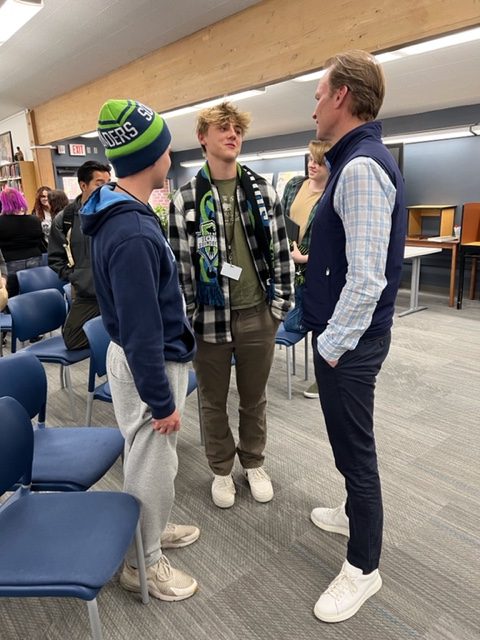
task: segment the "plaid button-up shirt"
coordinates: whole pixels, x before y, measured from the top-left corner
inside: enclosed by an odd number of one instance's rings
[[[188,316],[192,322],[195,334],[205,341],[212,343],[224,343],[232,341],[229,278],[220,275],[222,264],[227,262],[227,252],[224,223],[218,224],[218,235],[219,257],[218,277],[225,301],[225,307],[215,307],[199,303],[196,299],[195,261],[197,252],[196,239],[196,179],[194,178],[176,192],[170,205],[169,228],[169,241],[177,261],[180,283],[184,293]],[[257,184],[263,198],[268,214],[273,246],[274,294],[271,304],[271,312],[277,319],[282,320],[292,305],[293,298],[294,265],[291,258],[282,209],[276,192],[272,186],[262,179],[258,179]],[[243,223],[248,215],[247,202],[243,191],[238,184],[236,190],[236,206]],[[212,184],[216,211],[220,212],[219,217],[220,223],[222,210],[218,189]],[[257,246],[257,239],[245,231],[247,243],[250,249]],[[252,256],[257,274],[267,265],[256,263]],[[261,288],[265,288],[260,278]]]

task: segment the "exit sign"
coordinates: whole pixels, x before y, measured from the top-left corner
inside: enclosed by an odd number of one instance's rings
[[[70,144],[69,147],[69,152],[71,156],[85,156],[86,154],[85,145],[83,144]]]

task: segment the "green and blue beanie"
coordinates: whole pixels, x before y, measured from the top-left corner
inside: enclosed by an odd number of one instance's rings
[[[164,119],[152,109],[142,103],[132,100],[115,100],[111,99],[104,103],[100,111],[98,125],[98,133],[100,140],[105,148],[106,157],[113,166],[119,179],[139,172],[156,162],[158,158],[164,154],[171,142],[171,135]]]

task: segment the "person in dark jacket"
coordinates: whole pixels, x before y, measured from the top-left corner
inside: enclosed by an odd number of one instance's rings
[[[131,100],[108,100],[100,111],[98,133],[119,179],[117,183],[106,185],[93,192],[81,211],[82,230],[92,238],[91,255],[96,292],[104,324],[111,338],[107,356],[107,368],[116,418],[125,440],[124,489],[137,497],[142,507],[141,525],[150,594],[158,599],[173,601],[188,598],[197,591],[197,582],[183,571],[172,568],[162,550],[166,548],[184,547],[195,541],[201,533],[197,527],[167,523],[174,501],[174,482],[178,465],[176,446],[187,389],[189,364],[195,352],[195,341],[186,315],[174,256],[163,233],[159,220],[148,203],[152,190],[163,187],[170,165],[170,134],[164,119],[147,106]],[[120,582],[125,589],[140,592],[140,586],[133,544],[128,551]]]
[[[7,265],[8,276],[7,283],[8,294],[10,298],[19,293],[18,279],[16,275],[17,271],[42,265],[41,259],[43,244],[43,235],[41,222],[38,218],[27,214],[28,205],[22,193],[13,188],[8,187],[0,191],[0,200],[2,211],[0,217],[0,247]]]
[[[347,502],[334,509],[320,507],[312,510],[311,520],[321,529],[341,534],[349,538],[346,559],[339,574],[315,604],[314,613],[323,622],[339,622],[353,616],[367,599],[381,588],[382,582],[378,569],[382,544],[383,508],[374,434],[373,413],[376,378],[388,353],[395,301],[402,269],[406,222],[403,179],[393,158],[381,141],[381,124],[375,120],[382,103],[385,89],[383,73],[374,57],[362,50],[336,55],[325,64],[326,74],[320,79],[315,96],[317,102],[313,117],[316,122],[316,137],[334,145],[326,154],[330,175],[313,221],[304,295],[304,324],[312,330],[315,371],[326,426],[337,468],[344,477],[347,496]]]
[[[82,349],[88,347],[88,341],[82,327],[86,321],[100,314],[96,297],[90,258],[90,238],[84,235],[81,229],[79,214],[80,207],[85,203],[93,191],[110,180],[110,166],[96,161],[87,161],[78,168],[77,176],[81,194],[61,212],[54,217],[51,228],[48,249],[48,264],[63,280],[67,280],[71,283],[72,291],[72,303],[63,328],[63,338],[68,349]]]

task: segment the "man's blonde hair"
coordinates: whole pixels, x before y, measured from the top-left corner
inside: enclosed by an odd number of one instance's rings
[[[361,50],[352,50],[334,56],[325,62],[324,66],[329,72],[329,82],[331,90],[335,91],[343,86],[348,87],[351,97],[352,115],[366,121],[374,120],[377,116],[384,99],[385,89],[385,81],[382,68],[371,54]]]
[[[229,123],[240,128],[243,137],[247,131],[251,121],[251,118],[249,113],[239,111],[237,107],[227,101],[223,103],[204,109],[198,113],[196,131],[197,135],[202,135],[206,134],[210,125],[221,126]]]

